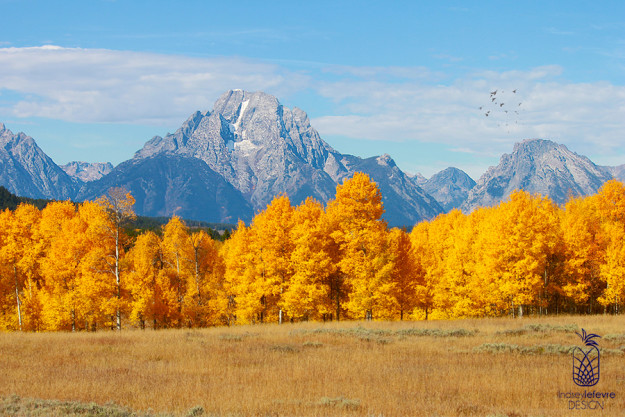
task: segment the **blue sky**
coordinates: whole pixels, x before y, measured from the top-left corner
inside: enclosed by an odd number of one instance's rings
[[[74,160],[123,162],[153,136],[175,131],[194,110],[210,110],[219,95],[229,89],[261,90],[276,95],[284,106],[304,109],[321,136],[337,150],[363,157],[389,153],[403,170],[428,176],[448,166],[460,167],[476,179],[517,141],[538,137],[554,140],[602,165],[625,165],[625,2],[530,1],[516,2],[488,1],[316,1],[312,2],[282,1],[14,1],[0,0],[0,119],[11,131],[28,133],[59,165]],[[496,103],[491,101],[490,91],[498,90]]]

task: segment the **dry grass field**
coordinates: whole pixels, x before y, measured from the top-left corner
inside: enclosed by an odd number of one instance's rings
[[[625,316],[577,316],[570,317],[412,322],[357,322],[263,325],[195,330],[99,332],[95,333],[0,334],[0,414],[21,416],[60,415],[143,416],[147,415],[210,416],[567,416],[625,416]],[[573,384],[571,348],[581,343],[574,331],[582,329],[601,335],[601,379],[595,387],[581,388]],[[584,392],[615,392],[615,398],[572,403],[557,393]]]

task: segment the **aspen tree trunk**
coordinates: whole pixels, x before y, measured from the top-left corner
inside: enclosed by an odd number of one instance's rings
[[[195,280],[198,299],[197,301],[197,305],[200,306],[201,304],[201,293],[199,281],[199,265],[198,254],[198,250],[196,247],[195,252]]]
[[[339,288],[337,288],[336,295],[336,320],[339,321],[340,321],[340,295]]]
[[[116,228],[115,243],[115,272],[117,291],[117,300],[118,300],[116,312],[116,327],[117,331],[121,331],[121,313],[119,304],[121,300],[121,282],[120,278],[119,257],[120,257],[119,252],[120,252],[119,247],[119,224]]]
[[[22,331],[22,325],[21,306],[21,302],[19,294],[18,279],[17,267],[14,264],[15,291],[17,306],[19,328],[20,331]]]
[[[279,324],[283,324],[283,311],[281,307],[279,310]],[[283,291],[283,287],[281,287],[280,289],[281,299],[282,297]]]

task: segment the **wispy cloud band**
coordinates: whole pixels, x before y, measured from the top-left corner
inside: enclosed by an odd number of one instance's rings
[[[580,152],[594,151],[608,154],[621,151],[625,133],[625,87],[607,82],[571,83],[562,78],[566,69],[558,66],[547,66],[515,71],[475,71],[454,77],[423,67],[387,67],[311,66],[294,70],[283,64],[239,57],[195,57],[124,51],[43,46],[26,48],[0,48],[0,113],[16,118],[42,117],[77,122],[101,122],[170,125],[178,123],[194,111],[208,109],[220,94],[231,88],[266,91],[282,98],[296,95],[316,104],[313,126],[323,135],[338,135],[359,140],[443,143],[454,149],[486,155],[509,151],[513,142],[526,138],[543,137],[563,142]],[[307,102],[295,103],[307,111]]]

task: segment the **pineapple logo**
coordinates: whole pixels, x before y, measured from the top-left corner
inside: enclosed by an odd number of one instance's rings
[[[574,348],[572,353],[573,359],[573,380],[575,384],[581,387],[589,387],[597,384],[600,377],[600,354],[597,343],[594,339],[600,337],[596,334],[588,334],[582,328],[582,334],[576,333],[581,338],[586,348],[580,347]]]

